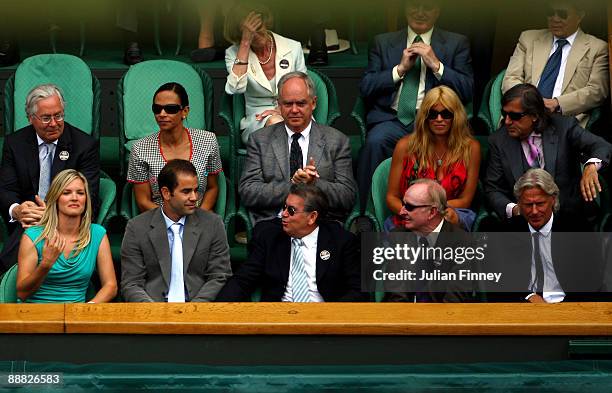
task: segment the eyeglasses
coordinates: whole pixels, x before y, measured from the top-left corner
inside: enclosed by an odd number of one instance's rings
[[[294,216],[295,214],[302,213],[310,213],[310,211],[297,211],[295,207],[291,206],[285,205],[283,207],[283,211],[287,210],[286,211],[288,212],[289,216]]]
[[[529,113],[523,112],[507,112],[503,110],[501,111],[502,119],[506,120],[505,119],[508,117],[513,121],[517,121],[521,119]]]
[[[403,202],[403,207],[406,211],[411,212],[418,208],[427,207],[432,207],[432,205],[414,205],[408,202]]]
[[[174,114],[178,113],[182,108],[183,110],[183,106],[179,104],[169,104],[165,105],[153,104],[152,106],[152,110],[154,114],[160,114],[163,109],[167,114]]]
[[[568,18],[568,10],[562,9],[558,9],[548,8],[546,13],[547,17],[554,17],[555,15],[559,18],[564,20]]]
[[[65,114],[61,113],[60,114],[39,116],[35,114],[31,115],[40,121],[44,124],[50,124],[53,118],[56,122],[60,122],[64,120],[64,115]]]
[[[431,108],[428,112],[427,119],[430,120],[437,120],[439,115],[440,116],[445,120],[449,120],[454,118],[454,113],[447,109],[445,109],[441,111],[437,111]]]

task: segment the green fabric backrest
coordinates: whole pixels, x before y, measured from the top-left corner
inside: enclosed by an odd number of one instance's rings
[[[24,108],[26,97],[30,90],[37,85],[45,83],[53,83],[59,87],[65,100],[65,120],[74,126],[90,134],[94,129],[93,112],[94,95],[91,70],[84,61],[75,56],[64,54],[43,54],[27,58],[18,66],[15,75],[13,99],[14,123],[14,131],[29,125]]]
[[[100,207],[96,223],[102,225],[108,214],[111,207],[115,201],[116,197],[116,185],[114,181],[108,177],[104,176],[100,177],[99,187]]]
[[[327,87],[321,77],[317,73],[312,70],[308,70],[308,74],[313,81],[314,82],[317,99],[317,104],[315,109],[313,113],[314,118],[318,123],[328,125],[328,116],[329,104],[328,91]]]
[[[386,218],[392,214],[386,203],[386,196],[388,185],[388,180],[391,164],[391,158],[388,158],[381,163],[376,169],[373,176],[371,189],[373,206],[375,215],[381,226],[382,226]]]
[[[501,105],[502,91],[501,89],[503,80],[505,73],[505,68],[497,76],[494,80],[491,89],[491,93],[489,99],[489,109],[491,118],[492,132],[496,131],[499,125],[501,117]]]
[[[129,151],[133,143],[137,140],[156,132],[158,128],[151,107],[155,91],[162,85],[169,82],[177,82],[185,88],[189,97],[190,109],[189,115],[184,123],[186,127],[205,129],[205,108],[204,89],[201,77],[195,69],[186,63],[170,60],[152,60],[139,63],[130,67],[122,80],[123,100],[123,130],[126,141],[126,147]]]
[[[17,265],[13,265],[2,277],[2,279],[0,282],[0,303],[16,303],[17,301],[16,281],[17,277]]]

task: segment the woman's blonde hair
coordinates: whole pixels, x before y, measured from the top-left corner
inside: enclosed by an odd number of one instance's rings
[[[242,24],[250,12],[254,12],[260,14],[264,25],[267,30],[272,29],[273,23],[273,16],[268,7],[261,4],[260,4],[243,1],[237,3],[227,14],[225,18],[224,29],[224,38],[230,42],[237,45],[240,43],[242,36]]]
[[[448,144],[448,149],[444,162],[442,166],[446,168],[462,160],[467,167],[470,157],[470,143],[473,138],[464,107],[456,93],[448,87],[444,86],[438,86],[429,90],[425,96],[419,109],[416,115],[413,135],[409,139],[407,150],[407,154],[415,157],[421,168],[426,168],[436,159],[434,149],[433,134],[429,126],[428,115],[431,108],[439,103],[446,109],[453,113],[453,118],[449,133]]]
[[[90,194],[86,177],[81,173],[73,169],[66,169],[57,174],[53,179],[46,197],[46,207],[43,215],[38,225],[43,226],[43,231],[34,242],[35,244],[44,239],[52,237],[59,224],[58,201],[64,190],[71,182],[77,179],[82,180],[85,189],[86,199],[85,209],[81,217],[78,235],[72,257],[77,255],[89,244],[91,239],[90,232],[92,210]]]

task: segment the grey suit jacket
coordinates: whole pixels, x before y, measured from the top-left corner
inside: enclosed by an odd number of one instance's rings
[[[288,139],[284,123],[279,123],[256,131],[251,135],[247,144],[247,153],[244,171],[240,180],[239,191],[241,201],[250,212],[254,222],[276,216],[284,204],[290,188],[289,149]],[[330,212],[339,216],[348,213],[353,207],[356,196],[356,183],[353,176],[350,146],[348,137],[336,129],[313,122],[309,138],[308,157],[313,157],[320,177],[315,183],[328,197],[330,204]]]
[[[568,56],[564,75],[561,95],[557,97],[563,114],[577,117],[581,125],[585,126],[588,119],[586,112],[601,105],[609,94],[608,51],[607,43],[591,35],[586,34],[579,28],[576,38]],[[542,30],[530,30],[523,32],[508,65],[502,86],[503,93],[518,83],[530,83],[536,85],[539,81],[551,51],[553,43],[553,36],[547,29]]]
[[[171,257],[166,225],[159,207],[143,213],[128,222],[121,247],[121,258],[122,268],[121,291],[124,300],[128,302],[166,302],[171,272]],[[187,300],[195,302],[212,301],[231,275],[229,249],[224,228],[220,218],[215,214],[197,209],[194,214],[187,216],[183,233],[184,268],[183,273]]]

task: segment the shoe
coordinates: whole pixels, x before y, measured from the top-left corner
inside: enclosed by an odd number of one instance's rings
[[[308,56],[307,63],[311,66],[326,66],[328,63],[328,56],[327,51],[323,50],[317,50],[319,51],[311,50]]]
[[[19,62],[20,60],[19,50],[16,44],[8,40],[0,41],[0,66],[7,66],[15,64]]]
[[[144,61],[142,53],[137,42],[131,42],[125,51],[124,56],[124,64],[129,65],[133,65],[140,62]]]
[[[192,61],[197,63],[202,62],[209,62],[221,59],[224,57],[224,52],[225,52],[224,48],[216,47],[210,47],[208,48],[200,48],[196,49],[191,52],[190,57]]]
[[[325,32],[322,26],[315,26],[310,34],[310,52],[307,61],[308,65],[313,66],[324,66],[328,64],[328,58],[325,35]]]

